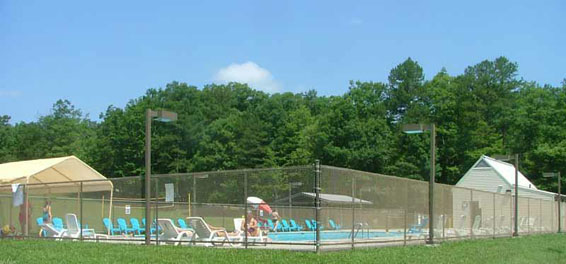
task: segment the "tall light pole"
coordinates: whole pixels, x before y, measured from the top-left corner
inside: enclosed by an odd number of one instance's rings
[[[402,126],[403,132],[409,134],[416,134],[423,133],[426,131],[431,131],[430,148],[430,166],[429,189],[429,239],[426,244],[434,244],[434,187],[436,168],[435,170],[436,162],[436,154],[435,156],[436,148],[436,127],[434,123],[426,125],[427,124],[406,124]]]
[[[514,160],[514,176],[515,184],[514,189],[515,193],[514,202],[515,206],[514,207],[514,221],[513,236],[517,236],[519,235],[518,228],[518,197],[519,199],[518,190],[518,183],[519,161],[519,154],[514,154],[513,156],[505,155],[495,155],[495,159],[503,161],[509,161]]]
[[[558,222],[558,233],[561,233],[561,189],[561,176],[560,172],[545,172],[544,174],[543,172],[543,177],[549,178],[556,177],[558,178]]]
[[[146,109],[145,132],[145,197],[145,217],[146,221],[145,228],[145,244],[150,246],[150,237],[151,239],[150,227],[152,222],[150,209],[151,187],[150,178],[151,180],[151,125],[153,117],[157,121],[166,122],[177,121],[177,115],[176,113],[163,110],[153,111],[150,109]]]

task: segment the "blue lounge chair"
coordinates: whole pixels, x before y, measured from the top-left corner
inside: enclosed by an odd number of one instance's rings
[[[117,223],[119,228],[122,233],[126,234],[130,233],[134,233],[136,231],[132,228],[128,227],[126,220],[122,218],[117,218]]]
[[[291,227],[288,223],[286,219],[282,219],[281,222],[283,232],[284,231],[296,231],[296,228]]]
[[[305,228],[304,227],[297,224],[294,219],[290,219],[289,222],[290,222],[290,226],[296,230],[297,231],[301,231]]]
[[[308,230],[313,231],[315,231],[315,228],[314,227],[310,221],[311,220],[306,219],[304,220]]]
[[[141,227],[139,222],[137,218],[130,218],[130,223],[131,225],[133,230],[139,235],[141,235],[145,230]]]
[[[150,233],[153,234],[154,234],[156,230],[154,226],[156,225],[152,224],[150,227]],[[145,227],[147,225],[146,223],[146,219],[144,218],[142,218],[142,222],[144,226]],[[144,230],[146,229],[144,228]]]
[[[94,229],[89,229],[88,224],[84,225],[84,227],[83,228],[81,222],[77,220],[78,228],[83,230],[83,235],[86,236],[95,236]]]
[[[329,222],[330,227],[335,230],[337,230],[341,228],[341,225],[336,224],[332,219],[329,219],[328,224]]]
[[[323,230],[324,228],[324,227],[321,223],[316,222],[316,220],[314,219],[312,219],[313,228],[316,230],[318,224],[319,225],[320,223],[319,229],[319,230]]]
[[[62,219],[58,217],[54,217],[52,220],[52,223],[56,230],[61,231],[64,229],[65,229],[64,226],[63,221]]]
[[[105,227],[110,235],[114,235],[116,233],[120,234],[120,229],[114,227],[112,221],[108,218],[103,218],[103,223]]]
[[[416,224],[411,226],[408,231],[408,233],[414,234],[417,233],[421,233],[423,228],[424,228],[428,225],[429,219],[427,218],[423,218],[420,224]]]
[[[184,229],[188,229],[191,228],[187,225],[185,220],[181,218],[179,218],[178,217],[177,222],[180,228]]]

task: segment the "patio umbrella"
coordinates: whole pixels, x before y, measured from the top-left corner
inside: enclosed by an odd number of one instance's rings
[[[260,211],[260,217],[262,217],[264,212],[268,214],[266,215],[270,215],[272,212],[272,210],[268,204],[260,198],[251,196],[247,198],[247,203],[251,205],[253,208]]]

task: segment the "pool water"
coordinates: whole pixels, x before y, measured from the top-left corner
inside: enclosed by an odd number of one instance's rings
[[[315,241],[315,231],[304,231],[302,232],[289,232],[269,233],[268,237],[275,241]],[[364,239],[382,237],[389,237],[402,236],[403,234],[399,232],[366,231],[362,233],[361,231],[355,235],[355,239]],[[339,231],[320,231],[321,240],[336,240],[351,239],[350,235],[351,231],[347,230],[342,231],[338,230]]]

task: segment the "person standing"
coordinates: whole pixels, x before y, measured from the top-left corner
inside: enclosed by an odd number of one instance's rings
[[[29,223],[31,218],[32,209],[31,208],[31,204],[29,201],[25,200],[24,201],[20,206],[19,219],[21,230],[22,235],[24,235],[27,233],[25,232],[27,225],[26,227],[26,223],[30,224]],[[26,209],[27,211],[27,222],[26,220]]]
[[[52,219],[51,202],[52,201],[46,200],[45,203],[44,207],[42,208],[43,212],[42,216],[44,224],[51,223]]]

